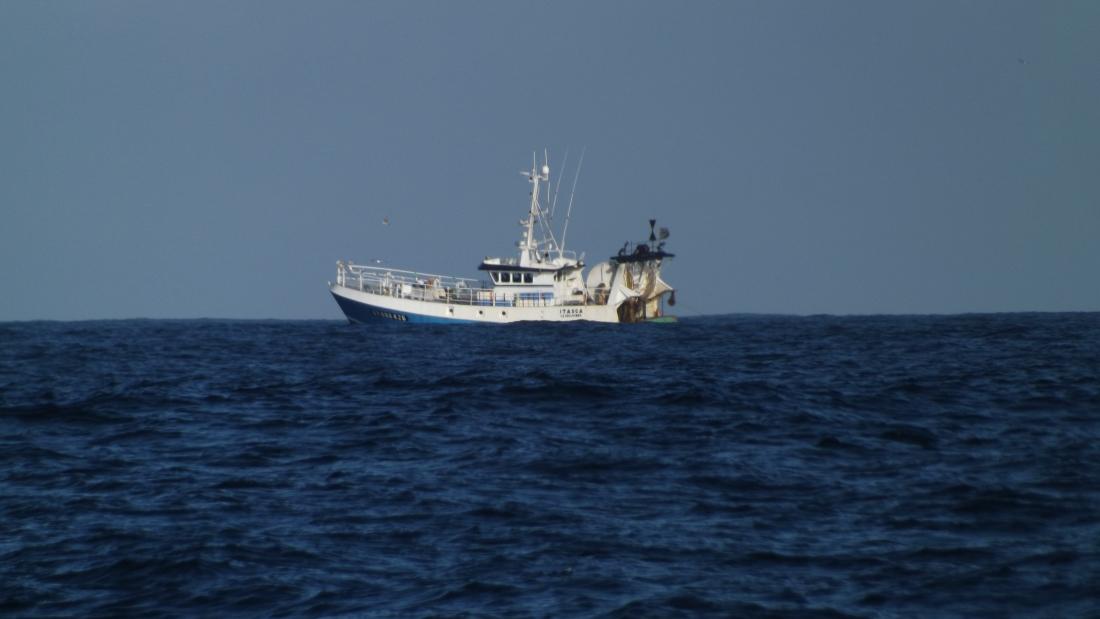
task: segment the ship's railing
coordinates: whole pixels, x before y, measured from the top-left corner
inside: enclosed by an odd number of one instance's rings
[[[337,284],[344,287],[380,295],[417,300],[450,304],[509,307],[534,307],[555,305],[553,293],[547,291],[517,292],[501,293],[477,280],[382,267],[362,265],[337,261]]]
[[[552,249],[547,252],[550,259],[562,258],[573,261],[575,263],[581,261],[576,252],[572,250],[566,250],[560,251],[556,249]],[[513,257],[503,257],[499,258],[494,258],[495,262],[489,264],[493,266],[508,267],[520,266],[520,262],[519,258]]]

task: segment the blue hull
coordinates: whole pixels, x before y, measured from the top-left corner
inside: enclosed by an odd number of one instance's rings
[[[393,321],[424,324],[473,324],[477,321],[443,318],[406,312],[398,312],[345,298],[332,292],[334,298],[349,321],[356,323],[389,322]]]

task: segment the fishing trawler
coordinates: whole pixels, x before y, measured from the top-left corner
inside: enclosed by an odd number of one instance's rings
[[[667,228],[655,229],[656,221],[651,218],[649,240],[625,244],[617,254],[585,271],[584,256],[564,249],[572,198],[559,241],[551,226],[554,202],[549,183],[550,169],[546,159],[540,169],[534,158],[530,171],[523,172],[532,186],[528,215],[519,223],[524,230],[517,257],[500,258],[486,257],[477,268],[488,276],[487,281],[337,261],[336,281],[328,285],[333,296],[349,322],[397,321],[415,323],[509,323],[523,321],[589,321],[614,323],[667,322],[676,320],[664,312],[664,304],[675,305],[675,290],[660,277],[661,262],[674,256],[663,249],[669,234]]]

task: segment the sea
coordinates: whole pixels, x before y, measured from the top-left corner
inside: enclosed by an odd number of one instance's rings
[[[331,321],[146,320],[0,323],[0,616],[11,617],[1100,617],[1100,312],[927,316],[713,316],[684,318],[677,324],[606,325],[577,323],[451,326]]]

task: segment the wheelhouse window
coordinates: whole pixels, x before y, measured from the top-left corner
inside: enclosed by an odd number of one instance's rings
[[[504,284],[529,284],[533,283],[533,274],[528,272],[514,272],[506,271],[498,272],[494,271],[490,272],[493,282]]]

